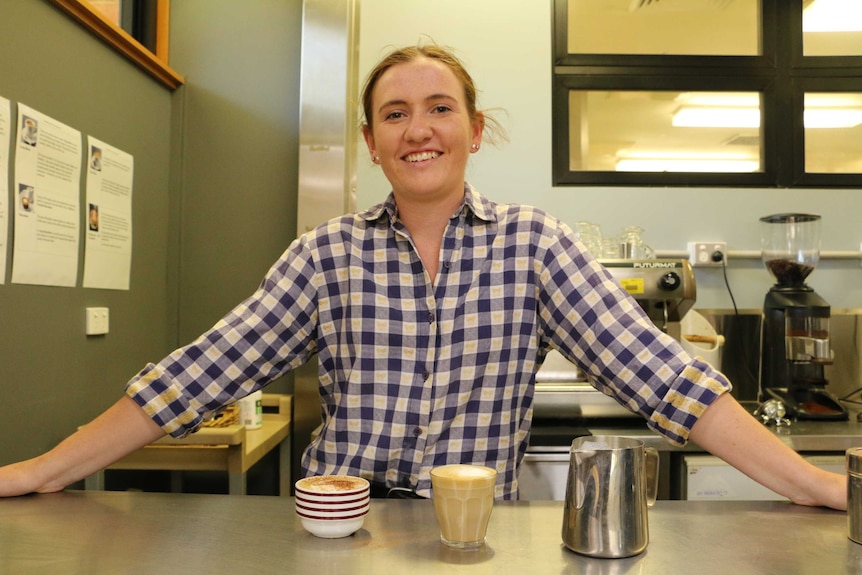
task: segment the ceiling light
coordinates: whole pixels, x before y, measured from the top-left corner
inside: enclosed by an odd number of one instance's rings
[[[862,123],[862,109],[825,109],[809,108],[804,111],[804,128],[850,128],[858,126]]]
[[[810,92],[805,94],[805,108],[819,107],[817,108],[862,108],[862,94],[849,92],[845,93],[823,92]]]
[[[709,127],[732,128],[758,128],[760,124],[760,108],[740,107],[709,107],[681,106],[672,117],[672,125],[678,127]]]
[[[694,106],[742,107],[760,107],[760,93],[756,92],[683,92],[676,97],[674,101],[681,105]]]
[[[862,4],[857,0],[817,0],[803,10],[803,32],[862,32]]]
[[[683,106],[677,110],[672,119],[672,125],[676,127],[725,128],[760,128],[760,110],[756,108],[732,107],[707,107]],[[804,112],[804,127],[809,128],[850,128],[862,125],[862,108],[823,108],[807,106]]]
[[[707,172],[742,173],[755,172],[761,170],[759,161],[746,154],[730,153],[703,153],[668,150],[627,150],[622,152],[616,165],[616,171],[661,172]]]
[[[618,161],[616,165],[616,171],[623,172],[707,172],[718,173],[747,173],[759,171],[759,162],[755,160],[729,159],[714,159],[702,158],[698,159],[686,158],[675,158],[642,159],[626,158]]]

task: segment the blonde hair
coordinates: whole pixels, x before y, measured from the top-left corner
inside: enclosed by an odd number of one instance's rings
[[[409,46],[393,50],[381,59],[368,75],[361,94],[361,102],[364,119],[364,126],[370,129],[372,125],[373,110],[372,105],[373,93],[377,83],[384,73],[395,65],[407,63],[423,58],[440,62],[449,68],[463,87],[468,116],[472,122],[477,119],[477,90],[473,80],[460,59],[456,57],[452,51],[434,44]],[[504,128],[488,111],[481,110],[484,120],[486,138],[491,144],[509,140]]]

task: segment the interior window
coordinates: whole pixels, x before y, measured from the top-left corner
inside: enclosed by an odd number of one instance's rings
[[[760,51],[759,0],[568,0],[568,52],[574,54],[741,55],[758,55]]]
[[[784,187],[824,186],[859,187],[862,178],[862,0],[554,0],[553,74],[553,181],[555,185],[657,185],[702,186],[730,185]]]
[[[804,115],[805,171],[811,173],[862,173],[862,93],[823,93],[810,92],[805,94]]]
[[[570,90],[570,170],[656,172],[753,172],[761,170],[761,97],[755,92],[630,91]]]

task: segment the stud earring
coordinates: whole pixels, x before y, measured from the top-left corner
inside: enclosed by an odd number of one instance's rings
[[[479,144],[472,144],[471,149],[474,151],[478,151],[480,147]]]
[[[374,163],[378,163],[380,160],[379,156],[374,156],[373,155],[372,160]]]

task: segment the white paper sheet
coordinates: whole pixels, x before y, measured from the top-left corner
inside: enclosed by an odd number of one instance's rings
[[[9,161],[11,122],[11,112],[10,101],[0,96],[0,284],[5,284],[7,257],[7,245],[9,214],[9,192],[8,188],[9,174]]]
[[[14,188],[15,214],[12,278],[13,283],[75,287],[77,279],[80,213],[81,133],[20,103],[18,110]]]
[[[133,159],[131,155],[89,136],[88,141],[87,179],[85,208],[87,213],[86,221],[85,262],[83,287],[125,290],[129,290],[132,247],[132,211]]]

